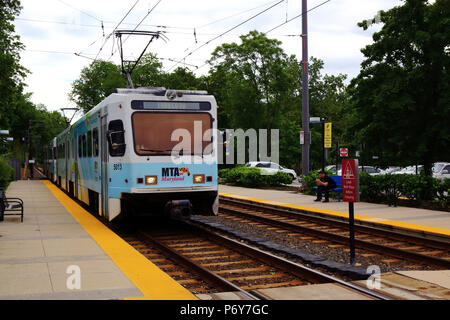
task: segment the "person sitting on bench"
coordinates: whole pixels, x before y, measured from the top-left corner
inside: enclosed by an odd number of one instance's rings
[[[329,190],[330,190],[336,187],[336,184],[334,180],[327,175],[324,171],[320,171],[319,173],[319,177],[316,181],[318,187],[317,190],[317,199],[313,200],[315,201],[321,201],[322,199],[322,193],[325,193],[325,200],[322,202],[329,202]]]

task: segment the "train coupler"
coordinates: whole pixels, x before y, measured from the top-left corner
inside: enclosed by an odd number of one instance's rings
[[[178,220],[189,220],[192,213],[192,205],[189,200],[171,200],[166,203],[165,208],[165,215],[171,219]]]

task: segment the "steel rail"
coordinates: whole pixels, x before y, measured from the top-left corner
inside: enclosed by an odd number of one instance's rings
[[[234,205],[241,205],[253,208],[257,208],[263,211],[271,211],[275,214],[289,218],[309,220],[314,223],[327,224],[344,229],[349,227],[348,226],[347,218],[342,218],[338,220],[334,218],[310,215],[316,213],[310,212],[306,213],[299,211],[288,210],[282,207],[278,207],[273,205],[269,205],[261,204],[250,201],[234,199],[221,196],[220,199],[221,203],[230,203]],[[384,228],[359,224],[355,222],[355,231],[367,233],[380,236],[387,236],[399,240],[405,241],[405,238],[412,242],[429,246],[432,246],[438,249],[448,249],[450,245],[450,237],[446,238],[441,241],[427,238],[425,232],[422,232],[423,236],[419,236],[410,234],[406,234],[404,230],[392,230],[393,226],[388,230]]]
[[[140,239],[145,242],[149,242],[153,245],[159,250],[165,254],[171,259],[183,265],[196,273],[202,277],[202,279],[216,287],[218,287],[223,290],[231,291],[235,291],[241,293],[245,297],[251,300],[259,300],[260,298],[244,290],[238,286],[209,270],[180,253],[159,241],[150,235],[142,231],[138,231],[137,234]]]
[[[297,232],[313,235],[317,237],[343,244],[349,244],[349,237],[315,229],[312,227],[307,227],[288,222],[280,221],[265,217],[243,212],[233,209],[221,207],[220,210],[225,213],[231,214],[235,216],[241,216],[270,225],[279,227]],[[450,261],[443,259],[407,250],[387,246],[358,239],[355,239],[355,246],[358,248],[376,252],[379,253],[384,253],[399,258],[407,258],[407,259],[422,263],[426,263],[448,269],[450,268]],[[348,228],[348,224],[344,226]],[[405,241],[404,237],[402,240]]]
[[[375,299],[386,300],[396,299],[394,297],[365,288],[359,285],[347,282],[312,269],[264,251],[240,242],[221,235],[195,223],[189,222],[185,222],[185,224],[191,227],[194,232],[201,233],[206,237],[220,244],[233,250],[249,256],[280,269],[286,272],[294,275],[300,278],[306,278],[315,283],[333,283],[346,288]]]

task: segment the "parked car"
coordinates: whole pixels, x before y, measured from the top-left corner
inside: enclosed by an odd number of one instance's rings
[[[325,167],[326,172],[327,171],[331,171],[335,173],[336,173],[336,165],[329,165]],[[338,165],[338,171],[341,170],[341,166],[343,165],[339,164]]]
[[[364,171],[362,166],[359,166],[359,172],[366,172],[370,174],[371,175],[377,175],[382,174],[382,171],[380,169],[370,166],[364,166]],[[341,169],[339,170],[338,171],[338,175],[342,175],[342,173]]]
[[[283,172],[290,174],[293,180],[297,180],[297,175],[295,171],[291,169],[284,168],[278,164],[271,162],[265,162],[258,161],[254,162],[250,162],[245,165],[247,167],[255,167],[260,169],[270,174],[274,174],[280,171]]]
[[[389,167],[383,170],[382,170],[381,174],[393,174],[393,173],[401,170],[403,168],[396,166],[389,166]]]
[[[450,178],[450,163],[444,162],[437,162],[439,163],[435,163],[432,169],[432,173],[434,178],[437,178],[442,180],[446,178]]]
[[[397,171],[396,171],[391,174],[407,174],[411,175],[420,174],[423,168],[423,165],[418,165],[417,168],[417,173],[416,171],[416,167],[414,164],[413,166],[409,166]]]

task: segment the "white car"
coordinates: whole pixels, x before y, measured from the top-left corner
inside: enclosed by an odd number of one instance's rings
[[[450,178],[450,163],[444,162],[438,162],[433,165],[432,172],[434,178],[437,178],[442,180],[446,178]]]
[[[382,174],[382,171],[380,169],[370,166],[364,166],[364,171],[362,166],[359,166],[359,172],[365,172],[370,173],[368,174],[372,176]],[[342,175],[342,170],[340,169],[337,174],[338,175]]]
[[[413,166],[409,166],[398,171],[393,172],[392,174],[404,174],[415,175],[416,173],[416,167],[414,164]],[[417,168],[417,172],[419,175],[423,168],[423,165],[418,165]]]
[[[393,174],[393,173],[401,170],[403,168],[395,166],[394,166],[390,166],[384,170],[382,170],[381,174]]]
[[[260,169],[270,174],[274,174],[279,171],[284,172],[290,174],[293,180],[297,180],[297,175],[295,171],[291,169],[287,169],[275,163],[271,162],[265,162],[258,161],[254,162],[250,162],[245,165],[247,167],[255,167]]]

